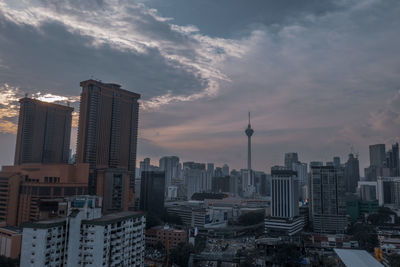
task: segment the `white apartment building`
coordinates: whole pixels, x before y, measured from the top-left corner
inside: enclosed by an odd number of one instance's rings
[[[44,221],[32,222],[23,224],[23,231],[20,267],[54,266],[143,266],[145,241],[144,237],[145,225],[145,218],[143,213],[133,212],[121,212],[101,216],[101,198],[96,196],[79,196],[67,198],[67,217]]]

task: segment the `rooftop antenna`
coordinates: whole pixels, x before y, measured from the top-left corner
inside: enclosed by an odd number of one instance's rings
[[[250,126],[250,110],[248,113],[248,123]]]

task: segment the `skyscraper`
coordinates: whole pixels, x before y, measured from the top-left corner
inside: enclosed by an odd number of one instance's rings
[[[285,167],[290,170],[292,169],[293,162],[294,163],[295,163],[299,161],[298,158],[298,154],[294,152],[289,152],[291,153],[285,153],[285,160],[284,158]]]
[[[251,138],[254,133],[254,131],[251,127],[250,118],[250,113],[249,111],[248,118],[248,126],[245,132],[248,138],[248,162],[247,171],[248,179],[247,189],[246,191],[251,194],[252,193],[254,192],[254,184],[252,172],[251,163]]]
[[[230,174],[229,170],[229,166],[226,164],[224,164],[222,168],[222,172],[224,176],[229,176],[229,172]]]
[[[397,143],[392,145],[392,149],[389,150],[386,154],[386,167],[389,168],[390,175],[394,177],[396,176],[400,176],[399,156],[399,144]]]
[[[300,232],[304,225],[304,219],[299,216],[298,192],[299,182],[295,171],[284,169],[273,168],[271,171],[272,180],[271,193],[271,217],[267,217],[265,220],[265,231],[271,233],[277,232],[281,233],[283,232],[290,236]]]
[[[311,199],[313,224],[315,232],[342,233],[344,232],[348,224],[346,216],[345,195],[345,186],[343,172],[342,168],[336,168],[333,166],[311,166],[311,191],[312,197]]]
[[[346,192],[348,192],[355,193],[356,191],[357,186],[360,179],[359,166],[359,159],[352,154],[349,154],[349,158],[345,164],[344,171],[344,175],[346,187]]]
[[[179,157],[175,156],[164,156],[166,157],[162,157],[159,161],[159,167],[160,171],[165,171],[165,184],[166,182],[165,189],[167,190],[170,185],[171,187],[172,183],[172,179],[176,179],[180,177],[180,172]]]
[[[20,106],[18,128],[14,164],[17,165],[27,163],[68,163],[69,157],[70,141],[72,114],[73,108],[52,103],[44,102],[26,97],[19,100]]]
[[[143,171],[141,178],[141,186],[140,209],[147,212],[158,216],[162,216],[164,209],[165,182],[165,171]]]
[[[80,83],[82,90],[80,104],[80,111],[77,146],[77,163],[89,163],[90,167],[89,183],[88,188],[90,194],[96,194],[102,196],[105,201],[108,197],[106,190],[106,179],[109,185],[115,183],[109,179],[115,180],[116,184],[120,183],[121,175],[121,171],[125,170],[126,174],[122,185],[121,190],[125,191],[124,195],[133,199],[134,177],[136,165],[136,155],[138,124],[138,118],[139,106],[138,101],[141,95],[122,89],[119,84],[105,83],[93,80],[87,80]],[[98,171],[106,169],[106,173],[113,173],[113,169],[118,169],[117,173],[100,177],[98,175]]]
[[[370,165],[372,166],[379,167],[383,167],[383,166],[385,162],[386,155],[385,154],[385,144],[377,144],[375,145],[371,145],[369,146],[370,160]]]

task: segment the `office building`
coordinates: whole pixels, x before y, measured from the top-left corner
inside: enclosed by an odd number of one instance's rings
[[[294,152],[289,152],[291,153],[285,153],[284,164],[285,162],[285,167],[290,170],[291,168],[292,170],[293,163],[295,163],[299,162],[298,158],[298,154]]]
[[[25,97],[20,100],[20,107],[18,127],[14,164],[17,165],[27,163],[68,163],[69,159],[70,139],[72,115],[73,108],[66,106],[44,102],[38,100]]]
[[[98,170],[102,170],[102,172],[111,172],[107,169],[115,168],[120,169],[116,175],[116,183],[118,184],[121,170],[125,170],[124,177],[128,177],[122,186],[125,192],[123,196],[129,198],[129,205],[133,205],[133,196],[135,180],[136,156],[138,124],[139,101],[140,95],[123,89],[118,84],[104,83],[93,80],[87,80],[80,83],[82,90],[80,102],[80,110],[77,145],[77,163],[88,163],[90,166],[90,171],[88,189],[90,194],[96,194],[103,197],[105,201],[114,196],[108,195],[109,191],[103,189],[109,184],[105,179],[106,176],[98,177]],[[127,210],[128,206],[124,206],[122,210]]]
[[[143,213],[133,212],[122,212],[101,216],[101,198],[94,196],[78,196],[67,200],[67,216],[52,220],[23,223],[23,230],[21,260],[21,266],[69,266],[73,267],[78,266],[143,266],[145,242],[144,236],[145,224],[145,218]]]
[[[222,172],[223,176],[229,176],[230,172],[229,170],[229,166],[226,164],[224,164],[222,168]]]
[[[186,189],[187,193],[186,196],[189,201],[194,193],[207,192],[211,191],[212,183],[211,177],[208,176],[205,168],[205,164],[201,163],[189,162],[183,162],[183,175]]]
[[[165,171],[143,171],[141,179],[141,188],[140,209],[147,212],[158,216],[162,216],[164,212],[164,207],[165,185]]]
[[[370,165],[373,166],[379,167],[383,167],[386,159],[385,150],[385,144],[377,144],[375,145],[371,145],[369,146],[370,160]]]
[[[159,170],[165,172],[165,188],[168,189],[168,187],[172,185],[172,180],[180,177],[180,172],[179,157],[173,156],[165,156],[167,157],[162,157],[159,161]]]
[[[314,231],[324,233],[343,233],[346,229],[348,224],[348,220],[346,216],[345,189],[345,185],[344,176],[342,168],[336,168],[333,166],[311,166],[311,194],[312,216]]]
[[[360,179],[359,166],[359,159],[352,154],[349,154],[349,158],[345,164],[344,171],[344,176],[346,188],[346,192],[355,193],[357,188],[357,185]]]
[[[377,184],[379,206],[392,205],[399,206],[400,204],[400,177],[378,177]]]
[[[373,201],[378,200],[378,186],[376,181],[359,181],[358,184],[360,196],[360,199],[363,201]]]
[[[338,167],[342,166],[341,165],[341,162],[340,157],[336,156],[333,158],[333,166]]]
[[[23,222],[40,219],[40,215],[47,206],[43,203],[49,199],[62,198],[66,196],[71,196],[85,194],[87,193],[87,188],[89,169],[89,164],[83,164],[71,165],[67,164],[22,164],[24,165],[7,166],[3,166],[0,176],[0,187],[3,191],[0,195],[0,220],[5,222],[9,225],[16,226]]]
[[[308,176],[307,163],[295,162],[296,163],[292,163],[292,165],[291,170],[295,171],[297,174],[297,175],[299,182],[299,199],[306,199],[307,197],[307,196],[303,194],[303,189],[302,191],[303,186],[307,185]]]
[[[399,154],[399,144],[397,143],[392,145],[392,149],[389,150],[386,154],[386,167],[389,169],[390,175],[391,176],[393,177],[400,176]]]
[[[277,169],[275,168],[271,170],[272,181],[271,210],[271,216],[265,218],[264,225],[265,223],[265,232],[271,234],[275,233],[280,234],[293,235],[301,231],[304,226],[304,218],[299,215],[299,203],[298,198],[299,188],[299,183],[296,172],[291,170],[286,170],[286,166],[285,169]]]

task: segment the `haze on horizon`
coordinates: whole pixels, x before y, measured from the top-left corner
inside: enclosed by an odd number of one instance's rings
[[[247,125],[247,112],[252,111],[252,126],[255,131],[252,139],[253,169],[268,171],[271,166],[283,163],[284,152],[298,152],[301,162],[320,160],[331,161],[333,156],[340,156],[342,161],[346,161],[351,145],[359,153],[361,169],[368,165],[368,145],[379,143],[392,144],[400,139],[400,2],[393,0],[354,0],[326,1],[310,0],[256,1],[232,0],[173,0],[169,1],[157,0],[68,0],[60,1],[38,0],[5,0],[0,3],[0,148],[0,166],[13,163],[19,97],[25,94],[50,102],[70,103],[78,111],[80,90],[79,82],[94,77],[105,82],[114,82],[142,95],[139,125],[138,160],[148,156],[154,160],[166,155],[177,155],[184,161],[214,162],[217,166],[227,162],[231,168],[245,168],[247,139],[244,130]]]

